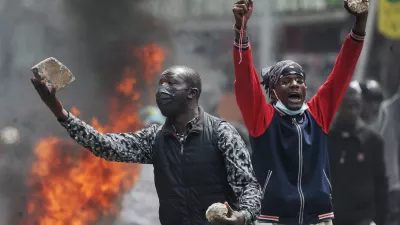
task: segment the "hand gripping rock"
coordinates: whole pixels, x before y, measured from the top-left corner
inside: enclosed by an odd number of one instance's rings
[[[69,84],[75,80],[75,78],[70,70],[58,60],[52,57],[51,57],[42,61],[31,68],[32,72],[34,73],[35,77],[45,80],[47,87],[51,87],[56,89],[57,91],[62,88],[66,87]]]

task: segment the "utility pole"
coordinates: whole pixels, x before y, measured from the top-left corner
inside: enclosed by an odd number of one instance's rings
[[[373,39],[374,36],[376,31],[376,24],[379,5],[378,0],[377,0],[370,1],[369,6],[368,20],[366,28],[366,37],[364,42],[364,46],[357,64],[354,77],[355,80],[363,80],[365,76],[367,69],[369,57],[371,50],[372,45],[374,40]]]
[[[259,34],[260,47],[259,68],[259,72],[263,68],[272,65],[275,60],[274,47],[276,43],[276,35],[274,31],[277,29],[277,19],[275,14],[273,13],[276,8],[276,0],[268,0],[268,7],[264,7],[265,10],[261,16],[259,22],[260,31]],[[270,100],[268,95],[265,92],[264,94],[268,101]]]
[[[260,44],[260,53],[259,64],[261,68],[266,67],[270,65],[274,62],[274,48],[276,36],[274,31],[276,30],[277,20],[274,14],[274,10],[276,5],[276,0],[268,0],[268,7],[265,7],[265,10],[259,21],[260,33],[259,31],[260,38],[259,36]]]

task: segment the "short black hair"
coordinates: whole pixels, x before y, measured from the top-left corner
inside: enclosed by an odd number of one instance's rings
[[[179,74],[183,76],[184,81],[187,85],[189,87],[197,88],[199,92],[197,98],[198,99],[199,99],[202,89],[202,85],[201,78],[198,72],[193,69],[183,65],[177,65],[169,67],[167,70],[165,70],[163,74],[168,73],[173,73],[177,70],[183,71]]]

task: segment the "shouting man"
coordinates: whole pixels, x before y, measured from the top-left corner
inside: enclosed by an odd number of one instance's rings
[[[258,218],[258,223],[293,224],[331,224],[334,216],[331,200],[330,174],[327,144],[327,134],[334,116],[352,77],[359,56],[362,49],[367,19],[367,13],[357,14],[351,11],[345,0],[345,7],[347,11],[355,16],[356,20],[353,28],[345,40],[332,72],[327,80],[309,102],[305,104],[306,84],[306,75],[301,66],[295,62],[289,60],[280,62],[272,66],[262,70],[262,84],[272,100],[271,104],[266,101],[253,61],[251,47],[246,34],[247,29],[246,24],[252,13],[253,5],[251,1],[241,0],[234,4],[233,11],[236,23],[234,27],[236,34],[233,51],[235,71],[235,91],[237,102],[252,140],[253,166],[256,176],[262,187],[263,196],[261,214]]]
[[[79,119],[63,108],[61,102],[56,98],[54,89],[49,91],[43,81],[32,77],[32,82],[41,98],[73,139],[79,144],[91,151],[94,155],[110,161],[150,164],[154,165],[155,184],[160,203],[159,216],[162,225],[202,225],[209,224],[206,219],[205,212],[210,205],[217,202],[227,202],[231,206],[228,218],[218,218],[222,224],[242,225],[251,223],[260,212],[261,188],[257,182],[252,169],[249,153],[242,139],[236,130],[228,123],[206,113],[198,104],[202,86],[199,74],[192,69],[182,66],[173,66],[162,73],[156,95],[156,102],[161,112],[167,119],[162,126],[155,124],[139,131],[128,133],[113,133],[103,134]]]

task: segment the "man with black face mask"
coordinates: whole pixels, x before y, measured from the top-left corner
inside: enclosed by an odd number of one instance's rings
[[[32,78],[32,82],[41,98],[76,142],[89,150],[95,155],[111,161],[150,164],[154,165],[155,184],[160,203],[159,216],[162,225],[204,225],[209,224],[204,214],[211,204],[219,202],[226,202],[230,204],[228,217],[215,219],[215,224],[223,224],[242,225],[251,223],[260,212],[261,189],[255,178],[251,164],[249,153],[243,141],[237,131],[228,123],[206,113],[198,104],[201,91],[201,80],[198,72],[184,66],[173,66],[162,73],[156,95],[157,104],[162,114],[167,118],[163,126],[153,124],[147,128],[131,133],[112,133],[104,134],[99,132],[64,109],[61,103],[55,96],[55,90],[49,91],[44,82],[36,78]]]

